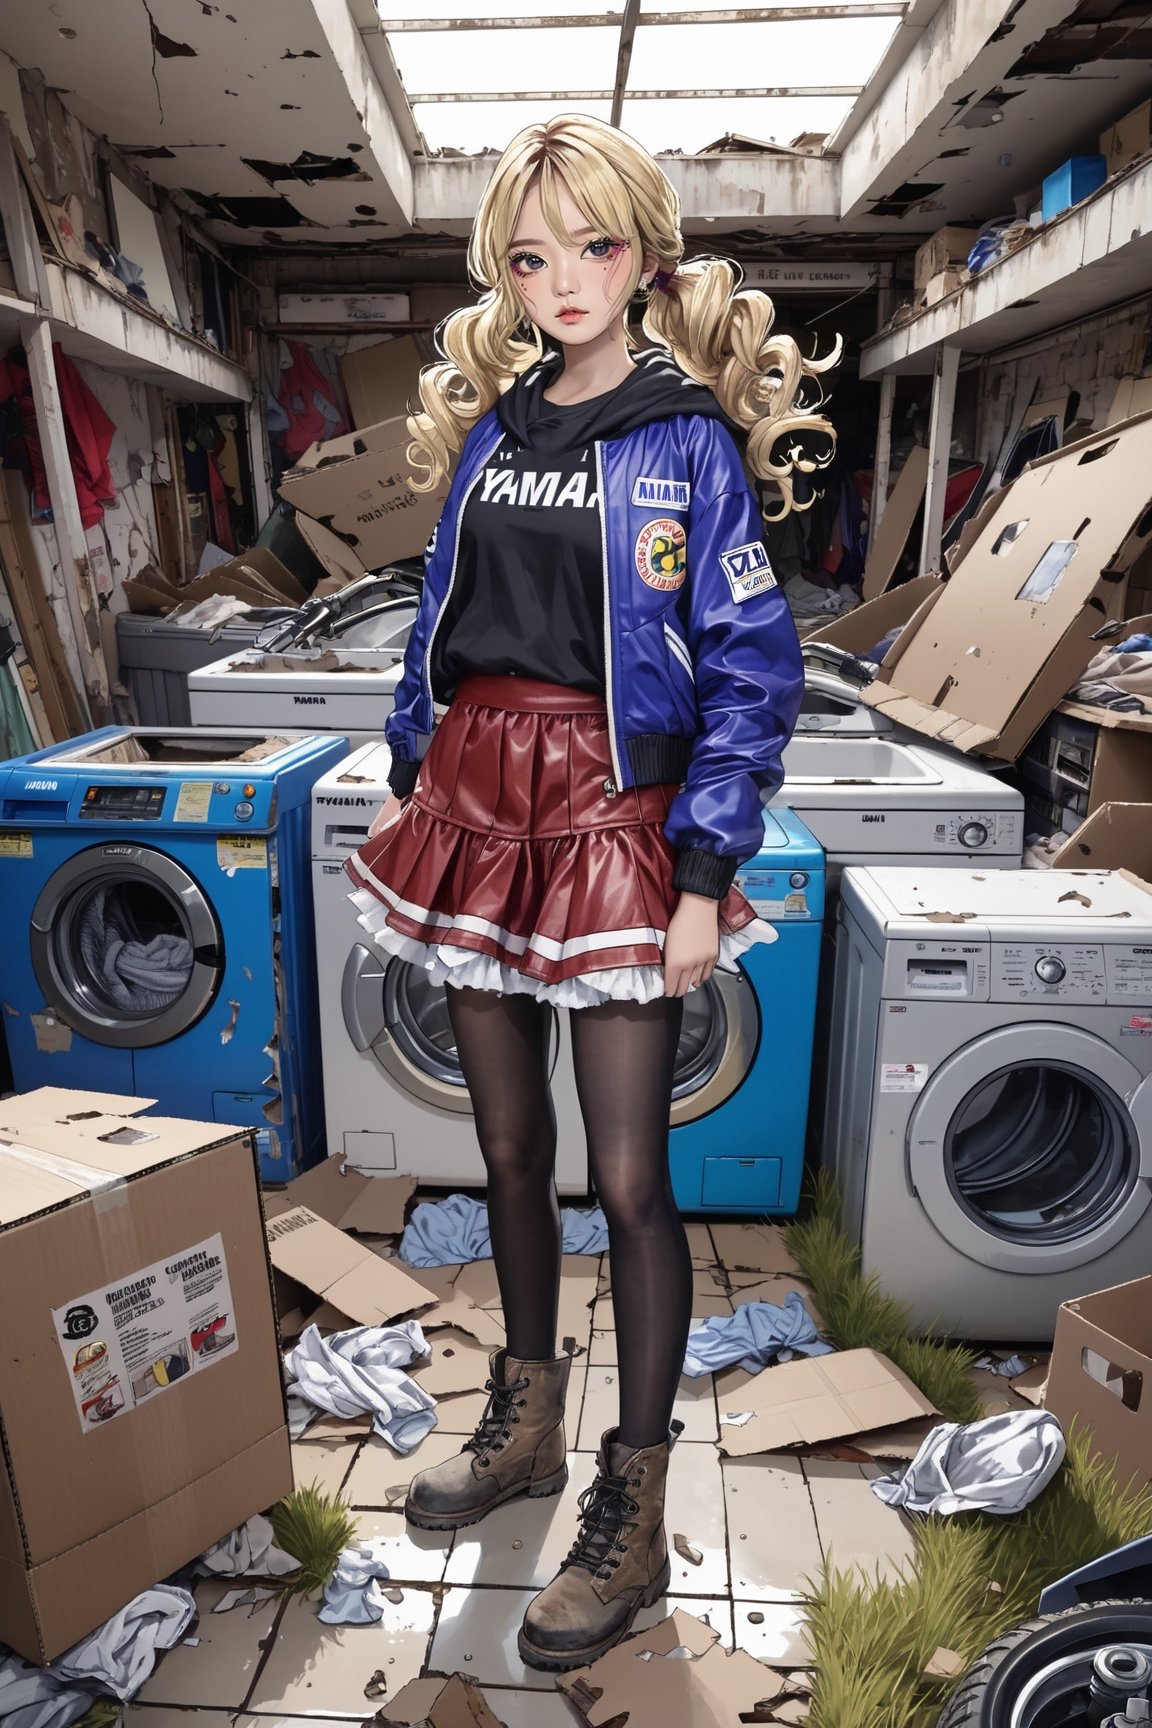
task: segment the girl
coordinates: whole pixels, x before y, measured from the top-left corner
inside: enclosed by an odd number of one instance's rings
[[[684,995],[772,932],[733,884],[736,868],[762,846],[762,800],[776,791],[803,684],[797,637],[763,545],[761,515],[729,426],[745,439],[749,470],[775,488],[780,515],[793,506],[793,476],[831,459],[831,427],[797,401],[817,365],[772,331],[773,306],[763,293],[736,290],[733,267],[716,259],[683,264],[677,195],[656,162],[625,134],[587,117],[565,117],[520,132],[500,159],[477,214],[468,261],[482,301],[449,317],[439,337],[446,360],[423,371],[409,457],[430,490],[460,452],[446,505],[426,554],[426,584],[387,729],[393,794],[349,870],[359,917],[378,945],[443,981],[486,1170],[491,1239],[507,1331],[507,1348],[494,1354],[485,1415],[457,1458],[413,1478],[404,1510],[421,1529],[458,1529],[515,1496],[558,1494],[567,1480],[563,1412],[573,1341],[555,1353],[562,1228],[554,1183],[555,1121],[547,1077],[551,1005],[571,1007],[575,1072],[595,1187],[608,1221],[620,1393],[619,1425],[605,1433],[575,1540],[558,1575],[528,1608],[519,1639],[524,1662],[557,1671],[587,1664],[617,1642],[670,1580],[662,1510],[676,1393],[691,1315],[692,1265],[668,1172],[669,1111]],[[651,349],[636,355],[625,319],[639,287]]]

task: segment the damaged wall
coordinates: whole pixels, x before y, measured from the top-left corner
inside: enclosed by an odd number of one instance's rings
[[[162,411],[157,393],[139,380],[119,376],[100,366],[77,363],[82,377],[117,428],[108,457],[116,492],[115,501],[106,507],[103,522],[87,534],[101,596],[108,596],[111,611],[123,609],[120,585],[147,564],[160,562],[152,483],[168,477],[168,464]]]

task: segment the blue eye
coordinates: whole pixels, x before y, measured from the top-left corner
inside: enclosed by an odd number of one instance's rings
[[[537,255],[527,252],[521,252],[512,256],[509,261],[511,269],[520,274],[534,273],[544,267],[544,260]]]
[[[609,260],[615,257],[626,248],[627,242],[608,237],[604,237],[589,243],[585,249],[586,253],[599,260]]]

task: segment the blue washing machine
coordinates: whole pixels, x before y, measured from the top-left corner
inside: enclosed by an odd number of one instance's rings
[[[765,810],[764,849],[737,872],[736,884],[779,934],[776,943],[755,945],[741,956],[738,975],[715,972],[707,986],[686,996],[684,1025],[676,1064],[670,1144],[672,1182],[678,1206],[685,1212],[792,1215],[797,1207],[802,1183],[824,906],[825,862],[822,847],[791,809]]]
[[[287,739],[207,730],[111,727],[0,765],[0,895],[8,931],[0,983],[14,1083],[21,1091],[47,1084],[148,1097],[168,1115],[254,1127],[264,1179],[285,1181],[322,1157],[324,1144],[311,892],[310,798],[313,782],[347,754],[347,740],[330,735]]]

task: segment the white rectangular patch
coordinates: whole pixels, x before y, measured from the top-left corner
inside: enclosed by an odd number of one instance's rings
[[[766,549],[762,542],[758,541],[720,553],[720,560],[736,602],[742,603],[758,594],[777,586]]]
[[[690,484],[686,481],[647,477],[639,477],[634,483],[630,501],[635,505],[657,506],[665,508],[684,509],[688,507],[690,499]]]

